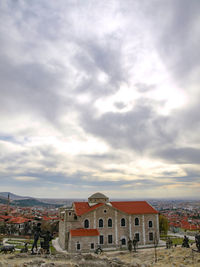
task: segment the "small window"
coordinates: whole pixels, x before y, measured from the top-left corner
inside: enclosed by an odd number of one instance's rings
[[[125,219],[123,217],[121,220],[121,226],[124,227],[125,227],[126,223],[125,224]]]
[[[108,235],[108,244],[112,244],[113,242],[113,240],[112,235]]]
[[[135,239],[139,242],[140,241],[140,237],[139,233],[136,233],[135,235]]]
[[[126,245],[126,239],[124,238],[121,239],[121,244],[124,245]]]
[[[99,219],[99,228],[103,228],[103,219]]]
[[[80,243],[77,243],[77,250],[80,250],[81,246],[80,248]]]
[[[94,243],[91,243],[91,249],[94,249]]]
[[[112,227],[112,219],[108,219],[108,227]]]
[[[71,216],[71,212],[69,212],[69,216]]]
[[[102,244],[104,244],[104,236],[102,235],[100,235],[99,239],[99,243]]]
[[[153,233],[151,233],[153,232],[149,233],[149,241],[153,241]]]
[[[149,228],[152,228],[153,226],[153,222],[151,221],[149,221]]]
[[[139,224],[139,218],[135,218],[135,226],[138,226]]]
[[[89,220],[87,218],[84,222],[84,228],[89,228]]]
[[[74,215],[74,220],[77,220],[77,215]]]
[[[104,210],[104,213],[107,213],[107,210]]]

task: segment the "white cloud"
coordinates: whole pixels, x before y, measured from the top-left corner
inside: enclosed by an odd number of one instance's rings
[[[189,6],[186,0],[161,2],[153,1],[62,1],[36,1],[29,3],[22,1],[3,1],[0,5],[1,20],[0,29],[0,83],[0,177],[2,188],[7,188],[22,194],[29,192],[38,196],[73,196],[78,194],[85,196],[93,191],[101,191],[116,197],[123,188],[122,196],[148,196],[162,196],[168,190],[167,196],[176,196],[179,192],[184,196],[191,196],[193,185],[199,177],[197,166],[199,162],[199,89],[199,1],[191,0]],[[184,191],[185,179],[191,181],[190,187]],[[43,184],[47,184],[49,194],[45,191]],[[186,169],[189,164],[192,170]],[[194,194],[198,196],[198,189]],[[41,190],[37,191],[39,185]]]

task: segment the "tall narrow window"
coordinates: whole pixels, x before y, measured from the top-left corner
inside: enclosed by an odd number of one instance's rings
[[[112,227],[112,219],[108,219],[108,227]]]
[[[121,239],[121,244],[124,245],[126,245],[126,239],[124,238]]]
[[[121,221],[121,226],[124,227],[125,227],[126,223],[124,218],[122,218]]]
[[[99,219],[99,228],[103,228],[103,219]]]
[[[139,233],[136,233],[135,235],[135,239],[139,242],[140,241],[140,237]]]
[[[153,222],[151,221],[149,221],[149,228],[152,228],[153,226]]]
[[[113,242],[112,235],[108,235],[108,244],[112,244]]]
[[[101,235],[99,237],[99,242],[100,244],[104,244],[104,237],[105,236]]]
[[[80,243],[77,243],[77,250],[80,250],[81,246],[80,248]]]
[[[138,226],[139,224],[139,218],[135,218],[135,226]]]
[[[153,233],[151,231],[149,234],[149,241],[153,241]]]
[[[89,220],[87,218],[84,222],[84,228],[89,228]]]

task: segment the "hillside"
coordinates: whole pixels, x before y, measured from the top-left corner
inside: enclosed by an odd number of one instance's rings
[[[7,199],[3,197],[0,196],[0,204],[7,204]]]
[[[35,206],[48,207],[60,207],[60,205],[56,204],[45,203],[33,198],[29,199],[15,200],[14,200],[10,203],[13,205],[24,207],[31,207]]]
[[[14,194],[10,192],[0,192],[0,197],[3,197],[7,199],[9,194],[10,200],[18,200],[31,198],[32,197],[25,196],[21,196]]]
[[[41,201],[38,199],[32,197],[28,197],[16,195],[12,193],[8,192],[0,192],[0,203],[3,204],[7,204],[8,200],[8,193],[10,197],[10,204],[13,205],[24,207],[40,206],[43,207],[59,207],[62,205],[50,201],[50,203],[47,201]]]

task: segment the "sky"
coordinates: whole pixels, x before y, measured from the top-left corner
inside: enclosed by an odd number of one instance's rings
[[[0,4],[0,191],[37,197],[62,198],[86,198],[96,192],[101,192],[112,198],[130,198],[135,199],[158,198],[199,198],[200,194],[200,39],[200,0],[194,0],[94,0],[36,0],[32,1],[20,0],[2,0]]]

